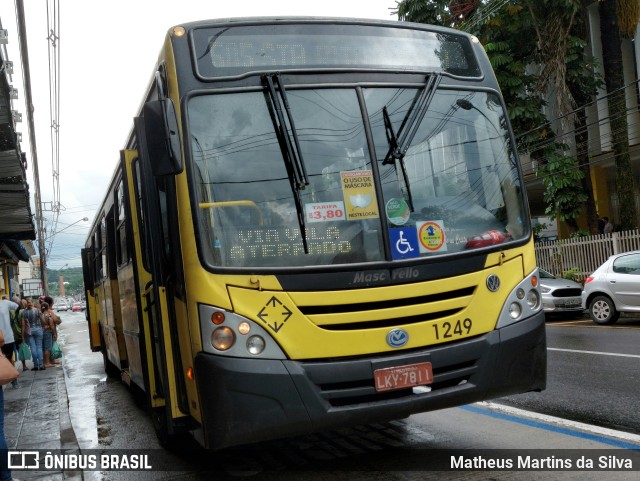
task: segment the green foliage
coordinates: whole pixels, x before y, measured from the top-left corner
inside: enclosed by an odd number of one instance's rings
[[[546,213],[553,219],[557,218],[575,226],[577,218],[580,216],[586,197],[582,190],[580,182],[584,175],[582,171],[577,168],[575,159],[565,154],[566,146],[558,143],[553,143],[545,149],[544,162],[538,169],[537,175],[541,176],[546,189],[544,195],[544,199],[547,204]]]
[[[576,267],[570,269],[563,272],[562,277],[563,278],[569,280],[576,281],[574,282],[579,282],[580,276],[580,270]]]
[[[397,3],[397,9],[391,12],[398,15],[399,20],[421,23],[446,26],[453,26],[448,20],[450,16],[448,8],[448,2],[429,1],[419,0],[403,0]]]
[[[591,235],[591,234],[589,231],[585,230],[577,230],[570,235],[570,238],[574,239],[577,238],[587,237]]]
[[[544,223],[538,223],[532,226],[532,227],[534,238],[537,241],[541,240],[540,239],[541,232],[546,229],[548,225]]]

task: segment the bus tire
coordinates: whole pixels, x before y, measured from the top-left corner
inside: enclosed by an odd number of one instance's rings
[[[106,346],[102,332],[101,328],[100,330],[101,352],[103,357],[103,361],[104,371],[108,377],[116,379],[121,379],[121,374],[120,369],[111,362],[108,357]]]
[[[601,325],[607,325],[614,324],[618,319],[620,314],[616,309],[615,305],[611,299],[608,296],[600,295],[592,299],[589,305],[589,314],[594,323]]]
[[[159,408],[153,408],[151,414],[154,428],[159,442],[162,447],[170,451],[177,452],[184,450],[189,444],[185,442],[185,433],[171,433],[170,434],[164,406]]]

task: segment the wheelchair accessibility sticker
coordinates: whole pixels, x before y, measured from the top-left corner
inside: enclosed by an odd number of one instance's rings
[[[414,227],[408,227],[406,228],[393,228],[389,229],[392,254],[392,259],[403,259],[417,257],[421,254],[418,245],[418,240],[417,233]]]
[[[424,253],[440,251],[446,251],[447,249],[445,231],[442,220],[436,220],[434,221],[420,222],[416,224],[418,234],[419,248],[420,252]]]

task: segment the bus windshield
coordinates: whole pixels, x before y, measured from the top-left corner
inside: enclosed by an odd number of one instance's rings
[[[292,190],[292,174],[286,148],[273,120],[275,110],[263,91],[209,94],[191,97],[187,107],[193,164],[196,221],[202,258],[211,267],[284,268],[298,266],[324,266],[432,257],[494,246],[522,239],[529,235],[516,158],[499,97],[489,92],[438,88],[432,94],[425,112],[411,127],[413,134],[401,155],[388,155],[395,147],[395,137],[402,138],[412,111],[425,88],[389,87],[301,88],[287,86],[286,94],[309,184]],[[367,142],[366,131],[372,132],[372,145]],[[302,228],[306,235],[307,253],[303,245]]]

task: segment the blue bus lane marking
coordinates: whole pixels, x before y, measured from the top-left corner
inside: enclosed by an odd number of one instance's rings
[[[474,413],[483,415],[506,421],[518,423],[526,426],[579,438],[594,441],[623,449],[640,450],[640,444],[635,444],[617,440],[598,435],[575,430],[563,427],[555,426],[539,421],[524,419],[514,415],[495,412],[489,409],[471,405],[460,406],[460,409]]]

